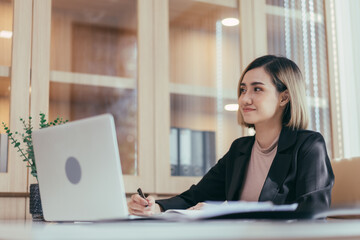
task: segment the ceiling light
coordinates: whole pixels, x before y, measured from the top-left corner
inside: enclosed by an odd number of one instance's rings
[[[224,109],[227,111],[238,111],[239,105],[237,104],[228,104],[224,106]]]
[[[12,36],[12,32],[11,31],[7,31],[3,30],[4,31],[0,31],[0,38],[5,38],[10,39]]]
[[[224,26],[235,26],[239,24],[239,20],[236,18],[226,18],[221,21]]]

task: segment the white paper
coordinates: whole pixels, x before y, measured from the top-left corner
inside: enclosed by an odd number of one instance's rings
[[[226,202],[224,205],[224,202],[207,202],[201,210],[184,210],[172,209],[168,210],[162,214],[156,217],[172,220],[178,220],[185,219],[192,220],[203,219],[220,216],[231,214],[253,212],[281,211],[295,211],[298,205],[297,203],[292,204],[288,205],[275,205],[270,202],[253,202],[237,201],[232,202]]]

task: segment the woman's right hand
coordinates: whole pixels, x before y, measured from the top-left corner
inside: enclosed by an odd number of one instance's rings
[[[150,216],[161,212],[160,207],[159,205],[155,203],[155,199],[151,196],[148,196],[146,199],[142,198],[139,194],[136,194],[132,195],[130,200],[127,202],[129,212],[131,215],[146,216]]]

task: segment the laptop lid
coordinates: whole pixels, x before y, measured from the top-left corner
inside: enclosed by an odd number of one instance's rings
[[[127,218],[128,212],[117,141],[113,115],[105,114],[60,125],[34,131],[32,135],[42,204],[45,221],[91,221]]]

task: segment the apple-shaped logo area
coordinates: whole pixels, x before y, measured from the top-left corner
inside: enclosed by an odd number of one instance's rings
[[[73,184],[77,184],[80,182],[81,178],[81,167],[78,160],[74,157],[69,157],[66,161],[65,169],[66,175],[69,181]]]

